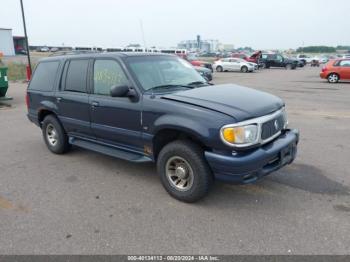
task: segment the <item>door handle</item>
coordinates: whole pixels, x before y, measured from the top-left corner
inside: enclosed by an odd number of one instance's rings
[[[62,98],[61,97],[57,97],[56,99],[57,103],[61,102]]]
[[[99,103],[95,101],[94,100],[91,104],[92,107],[98,107],[99,105]]]

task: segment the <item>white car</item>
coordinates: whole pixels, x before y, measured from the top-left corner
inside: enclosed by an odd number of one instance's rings
[[[242,59],[236,58],[224,58],[214,62],[213,67],[213,69],[217,71],[217,72],[230,71],[240,71],[245,73],[248,72],[253,72],[255,69],[255,65],[252,65],[255,63],[248,62]]]
[[[313,59],[314,58],[304,54],[298,54],[296,57],[296,59],[303,62],[304,64],[311,63]]]

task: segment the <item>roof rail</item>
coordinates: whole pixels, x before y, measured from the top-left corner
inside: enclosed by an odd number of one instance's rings
[[[70,51],[58,51],[48,56],[51,57],[58,56],[71,55],[88,54],[97,53],[102,53],[102,51],[92,50],[72,50]]]

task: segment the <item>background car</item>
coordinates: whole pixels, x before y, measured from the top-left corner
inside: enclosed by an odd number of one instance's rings
[[[204,67],[210,69],[213,73],[213,68],[211,63],[206,61],[196,60],[192,60],[186,59],[194,66]]]
[[[259,68],[260,66],[261,68],[262,64],[260,64],[261,51],[258,51],[249,56],[244,53],[235,53],[231,54],[231,57],[235,58],[239,58],[243,59],[248,62],[254,63],[258,65]]]
[[[253,72],[254,70],[254,66],[250,63],[238,58],[224,58],[214,62],[213,68],[218,72],[229,71],[240,71],[245,73],[248,72]]]
[[[329,57],[325,56],[321,56],[319,60],[319,61],[321,64],[325,64],[330,60]]]
[[[260,60],[263,64],[265,68],[276,67],[282,67],[288,69],[296,69],[296,68],[298,65],[298,61],[294,59],[290,59],[282,56],[281,54],[277,54],[263,53],[261,56],[261,60]]]
[[[198,73],[204,77],[208,82],[212,81],[213,77],[212,72],[213,71],[207,68],[198,66],[194,66],[194,67]]]
[[[338,59],[336,60],[332,60],[327,63],[322,69],[320,76],[323,79],[327,79],[329,83],[336,83],[340,81],[338,80],[350,80],[350,59]]]
[[[303,62],[305,66],[307,63],[311,63],[311,62],[313,58],[307,55],[303,54],[299,54],[296,56],[296,60]]]

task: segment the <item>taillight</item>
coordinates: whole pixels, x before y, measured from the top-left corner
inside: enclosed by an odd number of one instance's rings
[[[27,92],[26,95],[25,100],[27,108],[29,111],[30,100],[29,95]]]
[[[328,71],[327,70],[327,68],[325,66],[322,68],[322,72]]]

